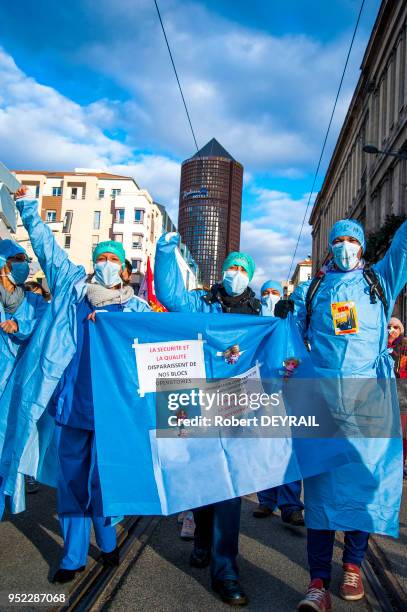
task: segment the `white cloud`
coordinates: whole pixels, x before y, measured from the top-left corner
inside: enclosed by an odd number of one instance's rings
[[[11,167],[17,169],[69,170],[78,167],[104,168],[111,171],[134,177],[141,187],[149,190],[153,197],[168,207],[173,219],[177,221],[177,202],[180,167],[179,163],[164,156],[135,153],[131,147],[105,135],[102,130],[115,127],[117,103],[101,100],[84,107],[63,96],[53,88],[41,85],[21,71],[10,56],[0,49],[0,79],[2,83],[0,102],[0,142],[3,160]]]
[[[263,282],[269,279],[286,281],[309,197],[309,194],[304,194],[302,198],[296,199],[283,192],[272,190],[253,188],[252,193],[253,198],[251,208],[246,220],[242,222],[241,241],[240,249],[253,255],[256,263],[256,271],[252,284],[257,291]],[[310,252],[310,228],[306,222],[304,226],[297,254],[291,272],[291,276],[294,271],[296,262],[306,257]],[[307,213],[307,218],[311,209],[310,206]]]
[[[163,18],[200,146],[214,136],[250,171],[272,172],[284,176],[287,171],[294,177],[316,164],[349,44],[349,32],[329,42],[322,42],[303,35],[278,36],[250,29],[209,12],[203,5],[186,1],[173,0],[164,4]],[[194,147],[180,96],[156,16],[149,3],[141,3],[136,16],[129,2],[104,0],[95,7],[97,16],[109,22],[109,28],[114,31],[122,22],[124,6],[129,10],[129,18],[120,30],[121,36],[83,45],[78,51],[87,65],[114,80],[131,95],[146,112],[135,121],[132,103],[128,103],[122,118],[135,142],[143,142],[149,147],[158,147],[182,158],[193,153]],[[356,42],[333,128],[337,130],[343,119],[356,78],[365,41],[358,36]]]
[[[97,123],[109,116],[110,111],[102,102],[88,107],[82,107],[58,93],[55,89],[40,84],[23,73],[15,64],[11,57],[0,49],[0,75],[2,86],[0,105],[0,140],[3,159],[12,167],[39,169],[72,168],[76,166],[100,167],[123,160],[129,153],[129,148],[119,142],[107,137]]]

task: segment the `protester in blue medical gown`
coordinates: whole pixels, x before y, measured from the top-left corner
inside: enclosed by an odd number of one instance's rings
[[[295,482],[261,491],[257,493],[259,504],[253,512],[254,518],[265,518],[273,514],[273,512],[277,507],[280,509],[283,522],[296,526],[304,526],[303,511],[303,504],[300,498],[301,494],[301,481],[295,481]],[[274,317],[274,310],[277,303],[283,296],[283,289],[280,282],[273,280],[267,280],[262,286],[260,291],[262,308],[261,315],[266,316]]]
[[[54,577],[54,582],[66,582],[73,579],[77,571],[82,569],[86,564],[90,533],[91,520],[94,526],[97,542],[103,553],[103,560],[106,565],[118,564],[115,528],[108,523],[103,515],[94,433],[94,421],[90,366],[89,319],[95,320],[95,311],[124,311],[143,312],[151,309],[146,302],[135,296],[131,287],[123,285],[122,274],[125,267],[125,255],[122,243],[111,241],[99,243],[93,253],[95,273],[92,282],[88,282],[84,269],[71,263],[64,252],[57,244],[50,229],[41,221],[37,211],[38,201],[18,200],[17,205],[30,238],[35,253],[46,275],[53,297],[51,307],[59,328],[49,335],[46,342],[55,352],[49,365],[44,360],[45,376],[53,377],[53,368],[58,364],[58,373],[55,377],[50,409],[57,423],[56,433],[58,462],[58,512],[64,540],[64,551],[60,566]],[[64,374],[57,387],[59,372]],[[63,312],[63,319],[58,318],[59,311]]]
[[[293,296],[298,323],[302,332],[307,335],[311,348],[311,357],[317,373],[323,379],[341,378],[343,387],[347,379],[388,379],[393,377],[392,360],[387,348],[387,321],[390,317],[397,297],[407,280],[407,222],[399,228],[385,257],[372,267],[383,293],[381,300],[368,280],[363,259],[365,240],[363,229],[358,222],[347,219],[334,224],[329,237],[329,245],[332,258],[327,265],[311,303],[311,314],[307,331],[306,295],[312,281],[300,284]],[[329,586],[335,530],[345,531],[344,564],[344,576],[340,591],[342,597],[350,600],[361,599],[364,593],[359,569],[368,544],[368,531],[398,535],[398,515],[402,486],[401,438],[384,438],[351,438],[352,444],[358,451],[362,460],[361,464],[349,464],[304,481],[305,505],[305,519],[308,530],[308,556],[311,578],[309,590],[299,609],[308,610],[311,601],[316,610],[327,610],[330,604]],[[383,295],[387,304],[387,314],[383,304]]]
[[[223,277],[222,282],[214,285],[209,292],[200,290],[188,292],[185,288],[182,275],[177,262],[179,235],[170,233],[161,237],[157,245],[154,274],[156,294],[161,303],[169,310],[179,312],[234,313],[260,315],[261,305],[248,285],[253,276],[255,267],[253,259],[247,254],[235,252],[229,254],[222,267]],[[200,508],[194,511],[194,516],[196,525],[194,549],[190,559],[191,566],[204,568],[211,563],[212,586],[226,603],[234,605],[244,605],[248,601],[238,582],[238,570],[236,560],[238,552],[238,545],[241,501],[239,497]]]
[[[13,240],[6,239],[0,241],[0,390],[0,520],[4,511],[5,497],[3,492],[7,465],[7,459],[14,441],[11,422],[12,418],[2,398],[8,384],[12,385],[12,374],[17,361],[26,347],[38,322],[42,317],[47,306],[46,302],[41,297],[25,291],[24,284],[29,274],[29,266],[27,254],[23,248]],[[20,474],[14,494],[11,498],[11,511],[15,513],[24,509],[24,478]],[[6,441],[6,430],[9,434]]]

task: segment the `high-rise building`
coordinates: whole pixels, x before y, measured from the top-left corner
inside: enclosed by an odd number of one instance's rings
[[[192,157],[182,162],[181,175],[178,228],[183,240],[188,247],[200,270],[202,283],[209,285],[221,279],[221,264],[229,252],[239,250],[240,244],[241,211],[242,199],[243,166],[238,162],[213,138]]]

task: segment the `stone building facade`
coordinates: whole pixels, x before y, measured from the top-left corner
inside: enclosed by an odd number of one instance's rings
[[[389,215],[407,215],[407,161],[383,154],[371,155],[363,151],[363,145],[372,144],[382,151],[407,152],[407,3],[403,0],[383,0],[361,66],[361,73],[323,183],[310,216],[310,222],[312,226],[313,248],[312,256],[314,273],[321,267],[328,253],[327,239],[330,227],[338,219],[348,217],[356,218],[364,225],[367,235],[380,229]],[[405,290],[396,307],[396,312],[406,323],[407,313],[407,298]]]

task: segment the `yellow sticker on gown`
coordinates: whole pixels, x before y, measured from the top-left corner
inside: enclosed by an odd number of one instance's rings
[[[359,329],[359,325],[356,306],[353,301],[347,301],[343,302],[331,303],[331,309],[335,334],[340,335],[358,333]]]

